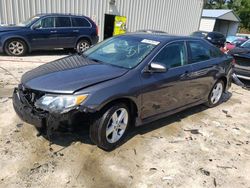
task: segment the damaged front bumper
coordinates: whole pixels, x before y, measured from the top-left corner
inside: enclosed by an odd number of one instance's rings
[[[35,126],[39,131],[44,131],[48,136],[52,134],[52,131],[57,130],[62,126],[63,127],[67,126],[67,129],[72,129],[73,122],[74,123],[81,116],[78,116],[80,112],[76,110],[73,110],[67,113],[62,114],[50,113],[46,111],[43,111],[38,109],[27,100],[24,95],[22,90],[15,88],[13,94],[13,105],[14,109],[20,118],[24,121]]]
[[[18,88],[15,88],[13,94],[13,105],[14,109],[20,118],[24,121],[31,124],[36,126],[39,129],[43,128],[45,126],[46,122],[46,118],[48,117],[48,113],[44,112],[45,113],[39,113],[35,111],[34,110],[24,97],[21,92],[19,92]]]

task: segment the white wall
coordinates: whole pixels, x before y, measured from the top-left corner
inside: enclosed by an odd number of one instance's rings
[[[210,32],[213,31],[215,25],[215,21],[217,20],[210,18],[201,18],[199,30],[202,31]]]
[[[103,40],[104,24],[104,14],[118,14],[127,17],[127,25],[128,31],[135,31],[141,29],[149,29],[162,30],[172,34],[186,35],[198,30],[203,7],[203,0],[129,0],[115,0],[115,6],[110,5],[110,0],[0,0],[0,23],[6,24],[17,23],[24,20],[33,15],[40,13],[59,13],[82,14],[91,17],[96,22],[99,27],[100,40]]]

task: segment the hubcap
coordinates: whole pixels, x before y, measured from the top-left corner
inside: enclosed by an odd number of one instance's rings
[[[12,53],[14,55],[19,55],[23,53],[24,49],[24,48],[23,44],[17,41],[11,41],[13,42],[9,43],[8,48],[11,54]]]
[[[211,101],[214,105],[215,103],[216,105],[217,101],[218,103],[222,95],[223,91],[223,87],[222,83],[218,82],[214,87],[211,94]]]
[[[128,111],[124,108],[120,108],[114,112],[109,121],[106,128],[106,137],[108,142],[110,143],[114,143],[118,141],[121,138],[125,131],[128,123]]]
[[[91,46],[86,42],[81,42],[79,45],[79,51],[82,52],[83,52],[89,48]]]

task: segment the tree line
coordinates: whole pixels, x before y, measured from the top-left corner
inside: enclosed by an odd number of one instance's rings
[[[243,32],[244,31],[250,32],[250,0],[205,0],[204,7],[206,9],[230,9],[234,10],[234,11],[241,20],[240,24],[240,28]]]

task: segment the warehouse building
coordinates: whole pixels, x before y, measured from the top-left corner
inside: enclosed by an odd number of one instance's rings
[[[199,29],[199,25],[202,12],[203,0],[189,0],[185,1],[181,0],[0,0],[0,24],[15,24],[25,20],[26,19],[39,13],[65,13],[70,14],[85,15],[93,19],[99,27],[100,40],[113,35],[113,34],[126,31],[131,32],[142,29],[147,29],[160,30],[172,34],[186,35]],[[120,27],[118,31],[116,27]]]
[[[240,18],[232,11],[234,10],[222,9],[211,10],[209,9],[204,9],[202,15],[200,26],[199,30],[201,31],[208,32],[215,31],[223,33],[225,36],[229,36],[231,35],[235,36],[238,30],[239,22],[240,24]]]

